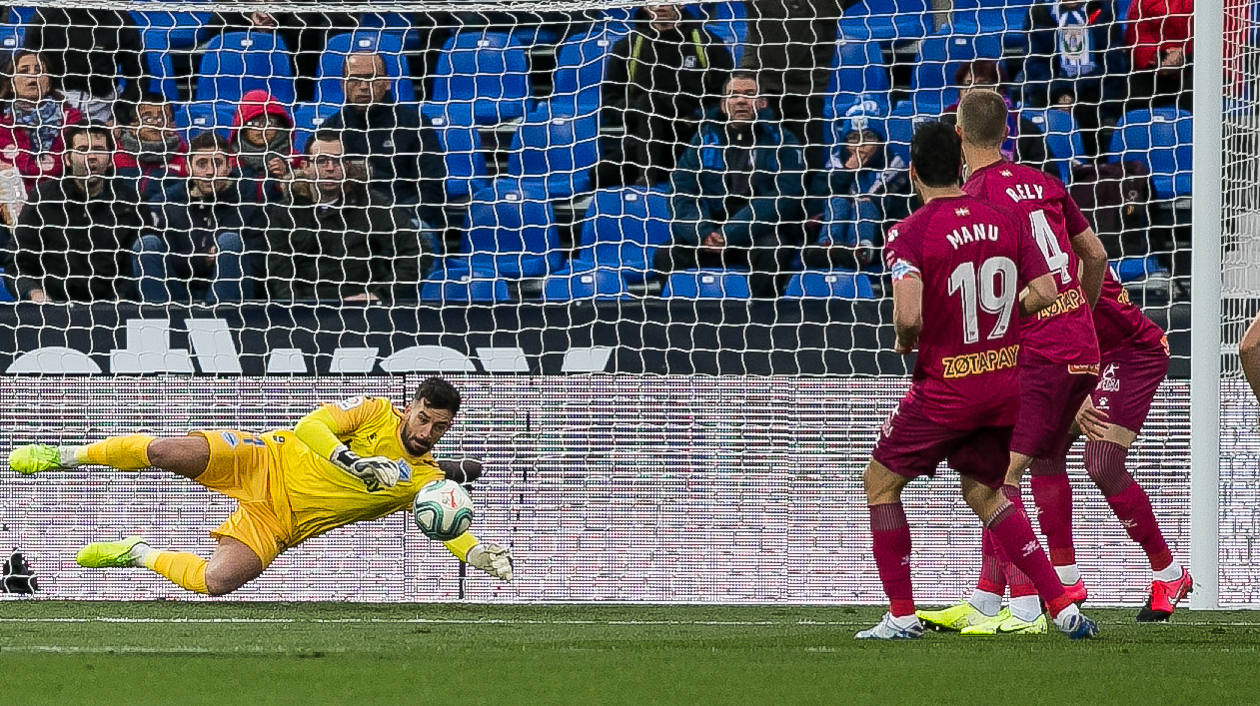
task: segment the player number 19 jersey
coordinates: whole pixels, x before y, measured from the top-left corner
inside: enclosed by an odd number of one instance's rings
[[[1029,281],[1049,272],[1046,264],[1021,219],[1011,212],[971,196],[936,198],[889,231],[885,256],[894,281],[916,276],[923,282],[922,329],[910,393],[938,423],[957,428],[974,426],[979,418],[989,426],[1013,425],[1017,407],[1018,384],[1016,366],[1019,348],[1019,294]]]

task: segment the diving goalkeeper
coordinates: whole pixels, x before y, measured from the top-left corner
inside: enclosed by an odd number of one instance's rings
[[[324,405],[301,419],[294,428],[257,434],[236,430],[193,430],[185,437],[161,438],[138,434],[108,438],[83,446],[26,445],[12,450],[8,466],[23,475],[94,464],[126,471],[154,467],[170,471],[239,501],[236,511],[212,533],[218,546],[209,560],[190,553],[157,550],[138,537],[88,544],[78,552],[77,563],[88,568],[144,567],[189,590],[210,595],[227,595],[260,575],[280,553],[308,539],[350,523],[375,519],[409,507],[420,487],[449,473],[457,482],[468,482],[459,464],[436,463],[430,453],[450,427],[462,401],[458,390],[441,378],[431,377],[421,384],[411,402],[400,412],[388,399],[356,397]],[[459,559],[500,579],[510,582],[513,568],[509,550],[496,544],[481,542],[470,532],[444,544]]]

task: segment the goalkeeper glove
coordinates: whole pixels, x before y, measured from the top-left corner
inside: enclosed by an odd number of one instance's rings
[[[467,552],[467,563],[472,566],[502,580],[509,582],[513,579],[513,564],[510,550],[495,543],[479,543]]]
[[[383,488],[391,488],[398,484],[400,477],[400,470],[397,464],[386,457],[378,456],[363,458],[351,451],[343,444],[335,449],[330,459],[333,464],[362,481],[370,493]]]

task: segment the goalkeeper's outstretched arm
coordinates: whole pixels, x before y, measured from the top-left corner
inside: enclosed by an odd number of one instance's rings
[[[348,473],[362,480],[370,492],[382,487],[392,487],[398,483],[400,472],[396,463],[384,457],[371,457],[363,458],[351,451],[342,441],[342,437],[347,436],[373,416],[378,401],[364,400],[356,405],[324,405],[305,416],[295,426],[294,431],[298,439],[316,453]]]

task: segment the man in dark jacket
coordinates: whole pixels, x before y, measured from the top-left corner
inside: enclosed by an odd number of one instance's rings
[[[764,91],[778,97],[778,112],[787,124],[806,144],[809,165],[821,168],[824,157],[822,116],[823,96],[828,83],[835,54],[839,19],[847,8],[859,0],[745,0],[748,34],[740,68],[757,73]]]
[[[138,208],[139,198],[132,186],[113,175],[112,163],[114,147],[110,130],[100,125],[82,123],[65,128],[65,169],[61,178],[42,183],[34,190],[15,227],[8,269],[13,276],[17,296],[34,302],[61,301],[86,302],[127,298],[132,294],[131,281],[123,276],[128,271],[128,254],[142,224]]]
[[[444,211],[446,170],[441,144],[429,121],[421,116],[414,105],[398,105],[390,93],[390,80],[381,55],[367,52],[356,52],[347,56],[344,66],[344,90],[346,106],[323,123],[322,128],[339,132],[348,158],[366,160],[370,188],[390,194],[396,205],[416,205],[419,217],[430,228],[444,228],[446,224]]]
[[[427,253],[422,252],[419,235],[411,225],[410,217],[392,206],[387,196],[368,189],[362,164],[347,159],[338,133],[320,129],[308,143],[302,173],[293,181],[291,202],[270,206],[268,213],[268,279],[273,299],[284,301],[317,299],[359,303],[413,301],[418,298],[419,284],[427,267]]]
[[[116,10],[39,8],[29,22],[24,37],[25,48],[40,52],[47,63],[47,71],[57,79],[69,104],[94,121],[107,122],[112,117],[120,123],[126,123],[143,90],[140,83],[145,73],[140,58],[142,50],[140,35],[128,12]],[[120,95],[118,88],[120,79],[125,81]]]
[[[231,166],[231,151],[227,140],[211,131],[192,139],[188,152],[189,177],[173,184],[166,192],[162,201],[151,206],[151,231],[142,235],[134,247],[133,270],[138,279],[141,298],[145,303],[188,302],[234,302],[252,296],[252,283],[246,279],[244,261],[247,251],[259,252],[264,245],[261,230],[262,209],[241,194],[242,182]]]
[[[754,296],[774,296],[781,278],[799,246],[802,232],[805,167],[799,143],[794,135],[780,128],[766,109],[766,100],[758,95],[756,77],[738,70],[728,82],[726,95],[716,116],[704,122],[673,173],[671,202],[673,239],[671,245],[658,249],[653,266],[664,274],[684,268],[747,265],[752,271],[750,287]]]
[[[1122,26],[1116,19],[1114,2],[1103,0],[1071,1],[1031,6],[1027,22],[1029,51],[1023,65],[1024,76],[1023,97],[1025,102],[1035,107],[1055,107],[1072,112],[1085,134],[1086,149],[1092,155],[1097,154],[1095,131],[1103,124],[1115,122],[1123,112],[1128,92],[1129,75]]]
[[[733,57],[720,40],[705,30],[700,22],[682,19],[680,7],[672,4],[648,5],[636,13],[630,34],[618,41],[611,49],[603,92],[603,124],[624,125],[625,131],[620,150],[611,148],[599,168],[597,182],[602,186],[641,183],[655,185],[667,182],[679,156],[691,140],[704,113],[715,106],[733,64]]]

